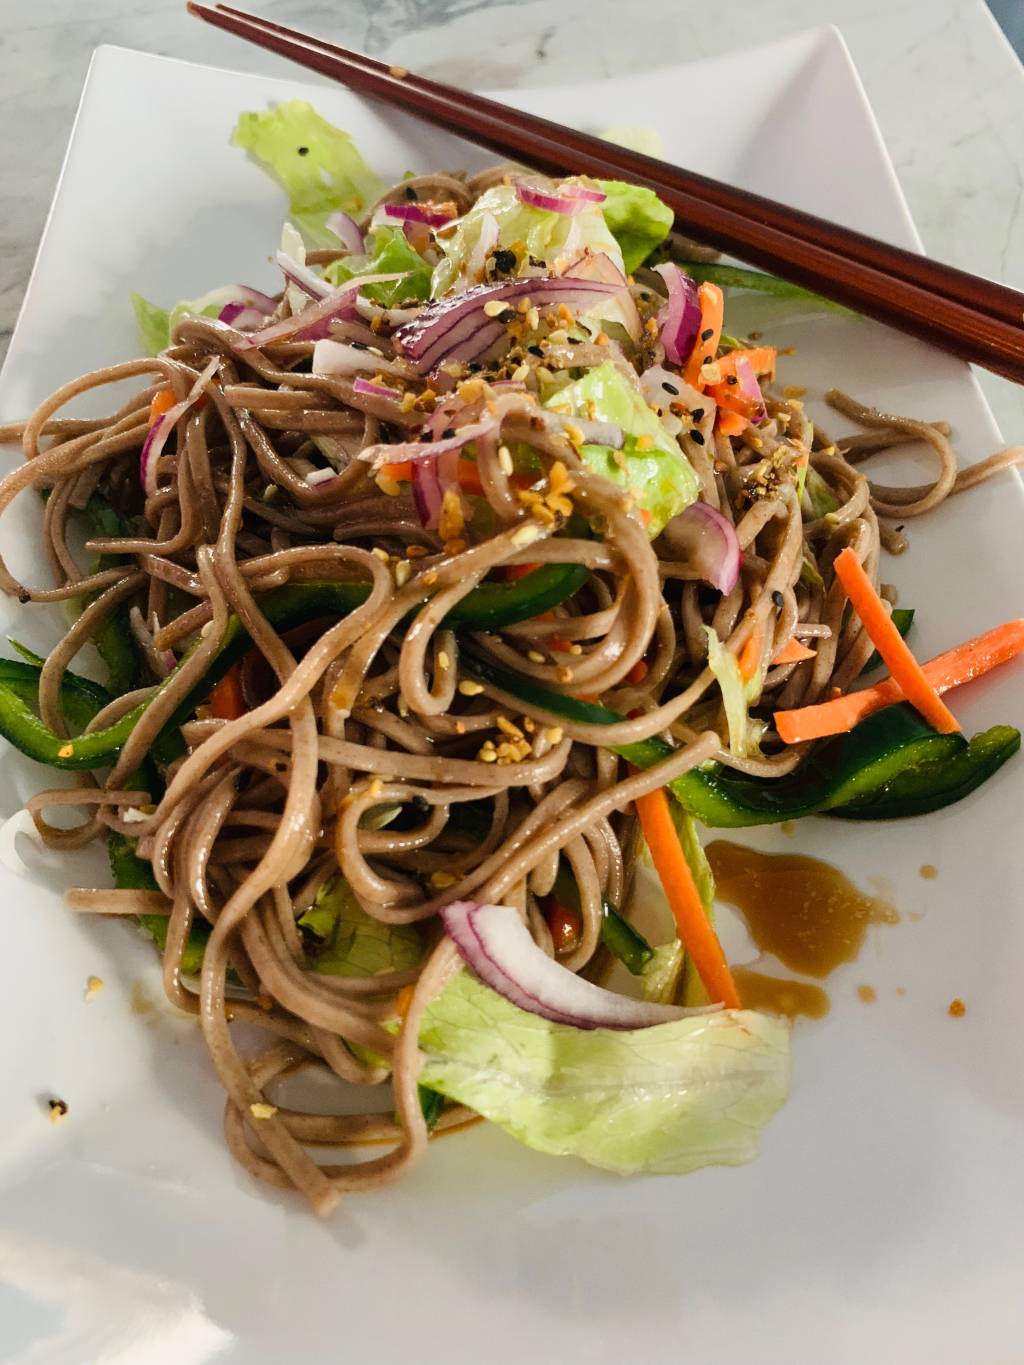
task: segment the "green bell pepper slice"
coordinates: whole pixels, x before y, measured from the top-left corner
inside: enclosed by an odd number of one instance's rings
[[[964,797],[1011,755],[1009,736],[1018,734],[1006,727],[999,743],[990,741],[991,731],[973,741],[984,756],[973,765],[961,757],[955,768],[948,765],[970,749],[962,734],[939,735],[906,702],[874,713],[848,734],[834,737],[815,749],[795,772],[773,781],[748,777],[711,763],[685,773],[666,784],[681,805],[706,827],[739,828],[792,820],[819,813],[835,812],[853,802],[861,802],[856,818],[877,819],[916,814],[924,808],[922,787],[930,783],[936,792],[930,809],[938,809]],[[607,708],[556,693],[464,648],[463,667],[514,697],[571,721],[595,725],[619,723],[625,718]],[[654,737],[636,743],[608,747],[638,768],[647,769],[666,759],[674,750],[664,739]],[[874,805],[867,799],[888,789],[899,778],[902,783],[892,798]]]
[[[111,726],[71,740],[62,739],[40,721],[24,698],[0,679],[0,733],[25,755],[54,767],[70,770],[91,769],[111,765],[147,708],[172,685],[184,664],[183,659],[153,694]],[[445,624],[488,632],[540,614],[576,593],[590,574],[584,565],[548,563],[512,583],[483,582],[469,592],[445,617]],[[287,629],[324,616],[342,616],[363,604],[369,593],[369,584],[333,580],[300,582],[274,589],[259,598],[260,607],[272,625]],[[218,652],[211,665],[168,722],[158,742],[165,756],[173,752],[174,731],[188,718],[213,685],[249,647],[251,642],[239,619],[231,615]]]

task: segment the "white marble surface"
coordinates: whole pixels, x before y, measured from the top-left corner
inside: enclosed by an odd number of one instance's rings
[[[619,0],[536,0],[512,5],[466,0],[256,0],[252,7],[284,23],[307,28],[429,74],[475,87],[550,84],[614,72],[637,71],[722,52],[830,21],[841,29],[853,53],[926,247],[936,257],[1023,288],[1024,271],[1024,71],[981,0],[758,0],[722,8],[692,0],[647,0],[642,9]],[[191,20],[178,3],[158,0],[0,0],[0,111],[3,205],[0,211],[0,354],[5,350],[35,252],[91,51],[103,42],[239,68],[294,75],[294,67]],[[987,375],[982,380],[1007,439],[1024,441],[1024,391]],[[609,121],[643,123],[643,110],[608,110]],[[98,177],[97,192],[115,194]],[[722,98],[742,100],[742,91],[729,91]]]

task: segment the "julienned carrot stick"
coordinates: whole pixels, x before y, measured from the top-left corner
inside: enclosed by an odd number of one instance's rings
[[[740,673],[745,681],[752,679],[760,664],[763,646],[763,631],[760,624],[756,624],[753,630],[740,650],[738,661]]]
[[[741,357],[746,357],[756,375],[774,375],[778,353],[776,347],[762,346],[763,347],[744,348],[727,352],[715,362],[723,378],[736,374],[736,362]]]
[[[780,737],[787,743],[793,744],[849,731],[865,717],[884,707],[904,700],[904,694],[894,679],[889,678],[876,685],[820,704],[775,713],[774,720]],[[980,676],[1024,651],[1024,619],[1015,619],[1005,623],[934,658],[923,665],[924,676],[937,693],[942,693]]]
[[[159,389],[154,395],[151,401],[147,425],[152,426],[158,418],[168,411],[175,405],[176,399],[172,388]]]
[[[800,642],[795,637],[791,637],[771,661],[775,665],[801,662],[815,658],[815,652]]]
[[[217,719],[234,720],[245,714],[246,707],[242,690],[240,666],[235,663],[214,686],[210,694],[209,705],[212,716]]]
[[[690,955],[711,1001],[720,1001],[729,1009],[742,1009],[740,997],[715,930],[707,916],[673,823],[664,791],[659,789],[638,798],[635,803],[644,836],[676,922],[679,937],[686,951]]]
[[[698,299],[701,310],[700,330],[695,345],[684,370],[684,380],[694,387],[703,388],[700,378],[701,368],[706,358],[714,360],[719,345],[724,318],[724,294],[719,286],[704,281],[698,288]]]
[[[960,728],[955,718],[942,701],[894,624],[885,604],[874,588],[860,561],[851,548],[847,547],[835,558],[834,569],[853,607],[903,695],[939,733],[954,733]]]

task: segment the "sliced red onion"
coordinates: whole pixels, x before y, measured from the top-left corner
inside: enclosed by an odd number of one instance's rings
[[[437,529],[439,523],[444,491],[438,473],[439,459],[435,456],[417,461],[413,464],[412,479],[412,492],[418,516],[425,529]]]
[[[365,249],[365,243],[363,235],[353,218],[346,213],[339,211],[329,214],[324,225],[336,235],[351,254],[362,254]]]
[[[662,531],[662,539],[667,542],[671,552],[688,562],[701,579],[725,594],[730,592],[738,580],[742,555],[734,524],[720,512],[705,502],[699,500],[671,520]]]
[[[278,250],[275,258],[287,281],[294,285],[312,299],[321,299],[326,297],[333,291],[330,283],[296,260],[283,250]]]
[[[360,290],[368,284],[394,281],[406,278],[406,272],[358,276],[296,314],[246,336],[242,349],[262,346],[278,340],[290,339],[315,341],[329,337],[331,320],[354,315],[354,304]]]
[[[618,293],[623,285],[567,276],[550,276],[479,285],[429,304],[394,334],[395,346],[423,373],[448,358],[471,360],[487,351],[504,334],[505,324],[497,317],[491,317],[485,311],[486,305],[525,299],[538,306],[561,303],[583,307],[592,306],[596,300]]]
[[[554,191],[521,179],[516,185],[516,194],[519,201],[532,207],[565,215],[573,215],[581,211],[587,203],[602,203],[607,197],[605,193],[581,185],[565,184],[560,186]]]
[[[395,220],[425,224],[431,227],[439,227],[448,223],[458,215],[454,205],[436,205],[429,202],[406,201],[395,203],[389,203],[383,206],[385,215]]]
[[[496,417],[488,415],[480,420],[469,424],[456,431],[452,437],[426,442],[405,442],[371,445],[361,450],[359,458],[368,462],[376,469],[385,464],[402,462],[407,460],[418,461],[435,457],[449,451],[458,451],[470,442],[489,434],[497,429],[499,423]]]
[[[305,475],[305,482],[312,487],[318,487],[334,480],[338,476],[335,470],[330,468],[316,469],[311,471]]]
[[[594,280],[616,285],[624,289],[628,283],[625,275],[613,259],[604,252],[594,252],[587,248],[563,270],[563,276],[579,279]]]
[[[751,411],[746,414],[752,422],[761,422],[767,416],[765,401],[752,365],[747,355],[737,354],[735,361],[735,371],[737,380],[736,393],[748,403]]]
[[[218,320],[227,324],[238,330],[252,330],[259,327],[265,323],[268,314],[262,310],[240,302],[226,304],[218,316]]]
[[[402,397],[402,392],[394,388],[377,384],[357,376],[353,383],[353,392],[371,397],[377,397],[399,401]]]
[[[701,312],[696,283],[675,264],[664,263],[653,267],[665,281],[668,291],[668,299],[659,312],[657,318],[659,333],[668,361],[677,364],[685,363],[692,352],[700,331]]]
[[[149,429],[144,440],[140,454],[139,478],[147,498],[153,496],[157,490],[156,479],[158,461],[166,441],[180,419],[197,402],[219,365],[219,358],[213,358],[197,379],[185,399],[176,404],[158,418]]]
[[[328,377],[348,377],[369,371],[404,378],[414,377],[406,363],[392,361],[381,355],[377,349],[370,350],[348,343],[329,338],[317,341],[314,347],[312,362],[312,374]]]
[[[166,676],[176,668],[178,660],[173,652],[169,649],[165,649],[157,652],[160,660],[165,671],[163,676]]]
[[[548,956],[534,942],[518,912],[513,907],[461,901],[442,908],[441,918],[461,957],[481,981],[521,1009],[544,1018],[583,1029],[635,1029],[670,1022],[689,1015],[713,1012],[718,1006],[695,1010],[636,1000],[600,987],[573,973]]]

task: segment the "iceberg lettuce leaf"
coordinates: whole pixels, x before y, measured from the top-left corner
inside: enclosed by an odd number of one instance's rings
[[[736,1165],[749,1160],[756,1152],[762,1127],[785,1101],[789,1080],[789,1029],[785,1021],[751,1011],[717,1011],[634,1031],[580,1030],[523,1012],[463,970],[427,1008],[418,1040],[425,1059],[420,1083],[477,1111],[529,1147],[549,1154],[577,1156],[596,1166],[619,1173],[683,1173],[711,1164]]]
[[[322,275],[332,284],[339,285],[356,276],[368,274],[403,273],[405,278],[392,282],[384,282],[367,286],[362,292],[365,297],[385,307],[391,307],[404,300],[426,300],[430,298],[431,284],[431,268],[407,240],[401,228],[382,225],[375,228],[368,242],[368,251],[365,256],[344,258],[326,267]]]
[[[708,642],[708,665],[718,682],[721,690],[729,732],[729,746],[731,753],[740,758],[761,756],[760,741],[766,727],[765,723],[750,716],[748,706],[758,700],[763,679],[757,671],[749,681],[743,678],[737,657],[720,641],[713,627],[704,626]]]
[[[347,883],[339,874],[321,886],[313,905],[297,922],[323,944],[310,953],[316,971],[326,974],[344,976],[371,976],[382,972],[399,971],[415,966],[422,956],[423,944],[417,925],[386,924],[373,918],[363,910]]]
[[[597,183],[607,196],[601,207],[608,228],[617,241],[626,272],[633,272],[665,239],[673,226],[674,214],[653,191],[616,180],[602,180]]]
[[[386,187],[367,166],[349,135],[326,121],[305,101],[291,99],[266,111],[241,113],[232,136],[233,143],[248,152],[284,187],[289,199],[288,216],[302,232],[309,246],[317,248],[338,247],[338,238],[326,225],[327,217],[339,210],[355,216],[362,215],[383,192]]]
[[[601,204],[586,203],[572,215],[536,208],[521,201],[513,185],[496,185],[482,194],[467,213],[458,221],[454,232],[436,240],[445,257],[434,269],[432,294],[436,298],[455,289],[464,289],[481,281],[470,276],[470,263],[489,214],[498,225],[498,246],[505,248],[518,247],[520,269],[529,264],[529,258],[552,267],[558,259],[568,263],[589,249],[594,253],[605,253],[618,267],[623,268],[623,258],[616,240],[606,223]]]
[[[582,378],[558,390],[547,399],[545,406],[559,411],[568,406],[573,416],[586,417],[620,426],[627,437],[621,452],[602,445],[583,444],[580,455],[591,469],[633,493],[639,507],[649,514],[647,529],[653,539],[669,520],[695,501],[698,490],[696,474],[674,437],[666,431],[658,416],[647,404],[639,388],[632,386],[612,362],[605,362],[588,371]],[[641,450],[638,441],[648,448]]]

